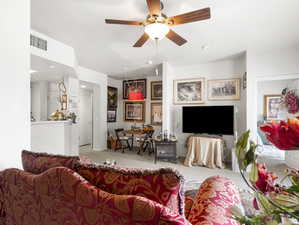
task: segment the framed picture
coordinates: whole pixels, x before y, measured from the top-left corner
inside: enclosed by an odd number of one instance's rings
[[[123,81],[123,99],[128,99],[128,95],[130,87],[132,89],[138,89],[142,91],[144,98],[146,98],[147,86],[147,80],[145,79],[139,79],[135,80],[127,80]]]
[[[282,95],[265,95],[264,98],[264,116],[266,120],[278,120],[282,119],[280,117],[282,112],[281,101]]]
[[[220,101],[225,100],[239,100],[240,98],[240,79],[236,78],[238,79],[233,79],[213,80],[209,80],[208,83],[208,99],[212,101],[216,100]]]
[[[109,110],[108,108],[107,115],[107,122],[109,123],[116,122],[117,113],[117,109],[115,108],[116,109],[111,109]]]
[[[162,125],[162,103],[151,103],[151,124],[154,125],[158,125],[158,126]]]
[[[162,81],[154,81],[152,82],[151,83],[151,100],[162,100]]]
[[[174,104],[200,104],[204,103],[204,77],[199,79],[175,80],[174,83]]]
[[[124,104],[124,121],[127,122],[144,122],[145,120],[145,110],[146,110],[144,101],[125,101]]]
[[[108,101],[107,99],[108,105],[108,109],[113,109],[117,108],[118,100],[118,89],[114,87],[109,87],[108,85],[108,91],[107,89],[108,95]]]

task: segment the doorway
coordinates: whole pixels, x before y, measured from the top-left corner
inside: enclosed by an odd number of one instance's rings
[[[93,86],[85,82],[80,82],[79,97],[79,139],[80,151],[92,151],[93,147]]]

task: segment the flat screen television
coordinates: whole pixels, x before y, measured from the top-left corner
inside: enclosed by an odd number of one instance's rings
[[[183,123],[183,133],[193,133],[200,134],[207,133],[205,134],[224,135],[234,135],[234,106],[195,106],[191,107],[183,107],[182,119]]]

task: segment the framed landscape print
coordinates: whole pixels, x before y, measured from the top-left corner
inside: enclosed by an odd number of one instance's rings
[[[158,126],[162,125],[162,103],[151,103],[151,124],[154,125],[158,125]]]
[[[281,103],[281,99],[282,95],[265,95],[264,98],[264,116],[266,120],[278,120],[282,119],[280,117],[283,110],[282,111]]]
[[[113,109],[109,110],[108,108],[107,115],[107,122],[109,123],[116,122],[117,110],[118,109]]]
[[[174,83],[174,104],[200,104],[204,103],[204,83],[205,81],[203,77],[199,79],[175,80]]]
[[[162,100],[162,81],[154,81],[152,82],[151,83],[151,100]]]
[[[108,95],[108,100],[107,98],[108,104],[108,109],[113,109],[117,108],[118,98],[118,89],[114,87],[109,87],[108,85],[108,91],[107,89]]]
[[[227,100],[239,100],[240,98],[240,79],[224,79],[222,80],[209,80],[208,83],[208,100],[214,101],[214,100],[218,101]]]
[[[124,104],[124,121],[127,122],[144,122],[145,120],[145,110],[146,110],[144,101],[125,101]]]
[[[141,90],[141,91],[143,94],[144,98],[146,98],[147,86],[147,80],[145,79],[139,79],[135,80],[127,80],[123,81],[123,99],[128,99],[129,88],[135,90],[133,89]]]

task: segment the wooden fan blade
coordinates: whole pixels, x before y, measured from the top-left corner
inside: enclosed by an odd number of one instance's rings
[[[198,10],[191,12],[179,15],[172,17],[169,18],[169,21],[173,23],[172,25],[178,25],[188,23],[190,23],[203,20],[210,19],[211,17],[210,8],[206,8],[204,9]]]
[[[133,21],[119,20],[109,19],[105,19],[105,22],[108,24],[114,24],[129,25],[136,25],[138,26],[144,24],[141,22],[137,21]]]
[[[187,41],[188,40],[186,40],[182,37],[172,30],[170,30],[168,34],[166,36],[168,39],[172,41],[176,44],[180,46],[184,45]]]
[[[161,1],[159,0],[147,0],[147,4],[149,9],[150,15],[156,15],[160,16],[161,12]]]
[[[133,47],[142,47],[149,38],[149,35],[145,33],[144,33],[139,40],[135,43]]]

